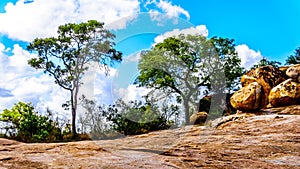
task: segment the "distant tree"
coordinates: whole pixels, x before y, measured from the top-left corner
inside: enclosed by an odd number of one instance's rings
[[[259,62],[254,65],[253,65],[251,69],[254,68],[263,67],[261,66],[266,66],[270,65],[277,68],[281,65],[281,63],[277,61],[271,61],[266,59],[268,58],[263,57]]]
[[[297,64],[299,64],[300,62],[300,47],[298,47],[297,49],[296,47],[294,54],[289,56],[288,57],[286,60],[286,65]]]
[[[78,120],[81,125],[81,132],[86,133],[88,133],[91,138],[94,139],[98,139],[104,137],[105,137],[105,133],[108,129],[109,131],[109,126],[105,119],[104,112],[106,111],[105,106],[97,106],[96,102],[92,100],[89,100],[83,97],[84,98],[81,98],[82,105],[85,110],[85,113],[80,115]]]
[[[79,96],[78,95],[79,89],[82,84],[82,77],[89,67],[89,62],[95,62],[104,67],[107,74],[111,64],[117,61],[121,61],[121,53],[117,51],[113,48],[114,44],[113,40],[115,36],[107,30],[103,28],[104,24],[94,20],[91,20],[85,23],[81,23],[77,24],[71,23],[59,26],[58,31],[58,37],[43,38],[45,39],[38,38],[28,45],[27,50],[37,52],[38,56],[37,58],[30,59],[28,63],[34,68],[43,70],[55,79],[55,83],[64,89],[70,92],[70,99],[66,105],[71,107],[72,115],[72,134],[74,138],[76,135],[76,116]]]
[[[140,86],[144,86],[159,91],[168,96],[175,95],[176,101],[183,104],[185,115],[185,123],[189,125],[191,111],[196,111],[197,108],[192,108],[199,103],[200,87],[207,87],[209,92],[217,93],[230,92],[234,85],[233,84],[236,79],[242,74],[242,69],[240,65],[240,61],[235,50],[234,40],[214,37],[210,39],[199,35],[194,36],[192,35],[179,35],[181,36],[167,38],[161,43],[156,44],[151,50],[143,52],[141,55],[141,59],[139,62],[139,68],[140,74],[138,77],[137,82]]]

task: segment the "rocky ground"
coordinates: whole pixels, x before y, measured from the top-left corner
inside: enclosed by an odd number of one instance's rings
[[[262,110],[255,115],[244,113],[223,118],[210,124],[210,126],[191,126],[178,129],[160,131],[142,135],[113,140],[86,141],[66,143],[36,144],[26,144],[4,139],[0,139],[0,169],[11,169],[26,168],[24,169],[37,168],[61,169],[68,168],[87,168],[91,169],[102,168],[223,168],[300,168],[300,106],[289,106],[289,107],[269,109]]]

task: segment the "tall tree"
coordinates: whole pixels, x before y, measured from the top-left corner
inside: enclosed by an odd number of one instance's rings
[[[102,27],[105,24],[91,19],[90,21],[77,24],[71,23],[59,26],[57,33],[58,33],[58,37],[41,38],[37,38],[26,47],[30,51],[37,52],[38,56],[37,58],[33,58],[28,61],[29,65],[37,69],[42,69],[56,80],[54,82],[64,89],[70,92],[70,98],[69,102],[72,113],[72,129],[73,137],[76,137],[76,116],[79,96],[78,95],[79,89],[82,84],[82,77],[89,67],[89,63],[94,62],[99,63],[99,65],[105,68],[107,74],[109,70],[109,66],[115,62],[121,61],[122,54],[114,49],[114,44],[113,40],[115,36],[110,32]]]
[[[298,47],[297,49],[296,47],[294,54],[287,57],[289,58],[286,59],[286,63],[287,65],[294,64],[300,64],[300,47]]]
[[[234,41],[229,39],[219,38],[215,37],[211,39],[198,35],[194,36],[190,35],[180,35],[177,37],[171,37],[166,39],[161,43],[156,44],[151,50],[143,52],[139,64],[140,75],[138,76],[137,83],[146,87],[161,91],[163,95],[171,96],[175,94],[177,102],[182,103],[185,114],[185,123],[189,125],[190,113],[192,111],[196,111],[197,108],[193,107],[198,104],[200,93],[200,87],[206,87],[210,92],[217,93],[221,93],[229,90],[234,80],[242,73],[242,69],[240,66],[240,61],[234,49]]]

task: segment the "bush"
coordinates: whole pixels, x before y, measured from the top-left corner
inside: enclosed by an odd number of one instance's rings
[[[169,123],[164,116],[160,114],[157,107],[148,103],[142,104],[141,102],[133,101],[128,104],[120,100],[115,104],[117,105],[110,106],[107,110],[105,115],[110,122],[111,120],[113,129],[125,135],[133,135],[146,133],[152,131],[166,129],[170,127]]]
[[[0,121],[7,122],[11,125],[5,129],[7,129],[5,134],[9,133],[9,136],[23,142],[45,142],[54,141],[61,137],[61,133],[60,129],[56,127],[50,118],[49,119],[50,113],[48,116],[44,116],[38,115],[38,113],[34,111],[34,107],[29,102],[28,104],[20,102],[13,106],[11,110],[5,109],[0,115]]]

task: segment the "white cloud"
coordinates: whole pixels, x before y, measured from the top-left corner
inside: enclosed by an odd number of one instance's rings
[[[260,52],[261,51],[254,51],[254,50],[249,48],[246,44],[241,44],[243,45],[237,45],[235,49],[238,54],[238,56],[241,60],[241,66],[247,69],[248,69],[253,65],[262,59],[263,57]]]
[[[180,30],[179,29],[175,29],[169,32],[167,32],[163,34],[158,36],[154,39],[156,45],[156,43],[164,42],[163,41],[163,40],[169,37],[177,36],[181,34],[188,35],[188,34],[193,35],[198,35],[196,34],[201,35],[207,37],[208,35],[208,30],[205,25],[198,25],[198,26]]]
[[[139,0],[113,0],[115,1],[107,0],[52,0],[36,0],[31,3],[24,3],[26,0],[19,0],[16,4],[8,3],[5,7],[5,13],[0,13],[0,21],[1,25],[0,29],[0,33],[8,35],[10,38],[25,41],[31,41],[37,37],[47,37],[55,35],[58,27],[60,25],[71,22],[80,22],[92,19],[95,19],[106,23],[110,23],[122,18],[133,15],[139,12]],[[125,21],[117,26],[124,26],[126,22]]]
[[[149,0],[145,3],[145,7],[149,6],[149,5],[153,4],[159,9],[152,9],[149,11],[151,16],[152,16],[152,19],[157,20],[161,19],[159,17],[160,13],[165,14],[170,18],[176,18],[180,16],[180,15],[184,15],[188,20],[190,19],[190,15],[188,11],[187,11],[181,7],[177,5],[174,5],[170,2],[163,0],[158,0],[160,1],[154,0]]]
[[[141,57],[141,54],[142,50],[140,51],[130,55],[125,58],[124,59],[123,64],[126,63],[135,62],[133,63],[138,63]]]
[[[34,69],[29,66],[27,62],[30,58],[35,57],[35,55],[31,54],[27,51],[23,50],[19,45],[14,45],[12,52],[13,55],[9,57],[2,52],[6,50],[4,45],[0,43],[0,88],[10,93],[11,95],[4,97],[0,97],[0,111],[6,108],[11,108],[12,105],[20,101],[25,102],[32,102],[38,107],[42,109],[49,107],[56,111],[63,111],[61,107],[62,100],[66,101],[69,97],[65,97],[68,93],[57,86],[52,78],[45,74],[41,74],[41,72]],[[57,96],[65,95],[58,100]],[[44,102],[42,108],[41,106],[42,102]]]
[[[144,87],[139,87],[136,85],[128,85],[128,87],[126,88],[120,88],[117,90],[115,90],[116,94],[116,98],[120,98],[126,102],[137,100],[143,100],[142,97],[146,95],[150,92],[150,89],[148,89]]]

